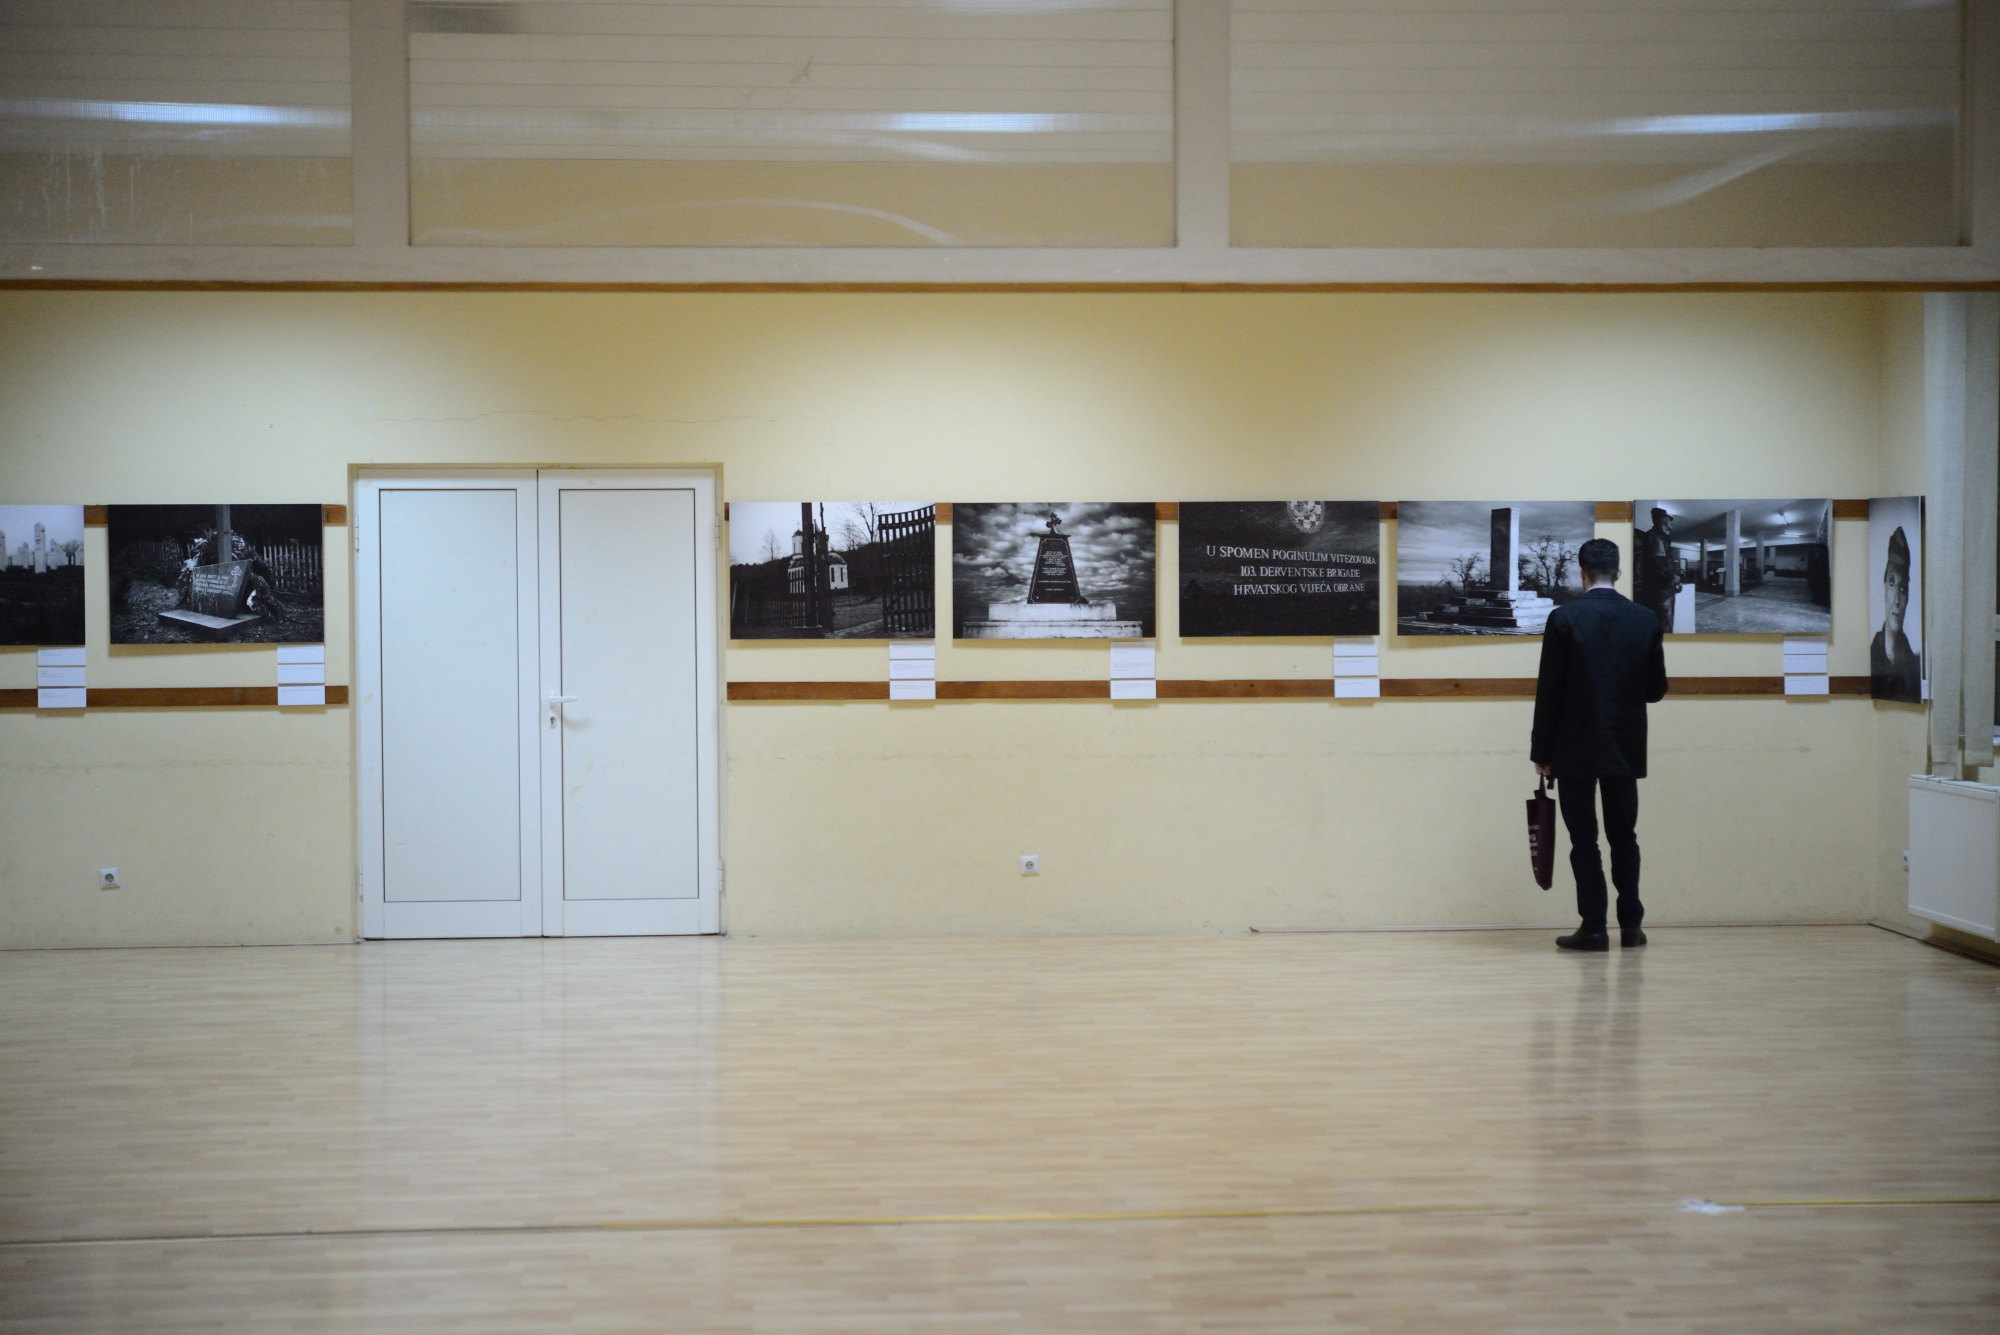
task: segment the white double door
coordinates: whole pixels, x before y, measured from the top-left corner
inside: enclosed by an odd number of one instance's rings
[[[364,478],[356,487],[356,710],[359,774],[362,936],[374,938],[712,933],[718,929],[720,880],[714,479],[704,471],[492,470]]]

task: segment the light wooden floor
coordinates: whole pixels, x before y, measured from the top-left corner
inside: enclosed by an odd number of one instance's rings
[[[605,940],[372,944],[355,947],[0,954],[0,1331],[631,1332],[1813,1332],[2000,1331],[2000,972],[1868,928],[1660,930],[1646,953],[1560,956],[1543,932],[913,941]]]

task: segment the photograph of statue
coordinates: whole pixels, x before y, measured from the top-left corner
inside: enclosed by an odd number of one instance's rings
[[[112,505],[108,521],[112,644],[263,643],[323,643],[324,508],[317,504],[251,504],[247,505]]]
[[[1820,499],[1635,500],[1631,580],[1634,600],[1656,612],[1666,634],[1826,635],[1831,631],[1831,500]]]
[[[930,639],[935,637],[935,504],[915,502],[731,502],[728,511],[730,570],[730,636],[737,639]]]
[[[84,514],[82,505],[0,505],[0,646],[76,646],[84,644]]]
[[[1155,634],[1156,572],[1156,505],[1149,503],[954,504],[952,546],[954,638],[964,639],[1077,639],[1148,638]]]
[[[1380,630],[1380,502],[1370,501],[1189,502],[1179,504],[1180,635],[1189,637],[1338,636],[1376,635]]]
[[[1925,697],[1925,676],[1923,668],[1923,498],[1915,496],[1871,499],[1868,528],[1870,587],[1870,624],[1875,628],[1870,647],[1870,694],[1877,699],[1917,705]]]
[[[1595,534],[1595,502],[1470,502],[1408,501],[1397,504],[1397,634],[1405,636],[1539,636],[1553,610],[1583,592],[1576,551]]]

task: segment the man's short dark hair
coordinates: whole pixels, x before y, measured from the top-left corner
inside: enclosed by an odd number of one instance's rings
[[[1589,582],[1615,577],[1620,567],[1621,559],[1620,549],[1616,543],[1602,538],[1593,538],[1584,542],[1578,549],[1577,558],[1579,567]]]

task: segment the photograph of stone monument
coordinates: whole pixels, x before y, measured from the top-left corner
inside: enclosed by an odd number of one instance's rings
[[[1916,704],[1924,699],[1923,638],[1923,498],[1915,496],[1871,499],[1868,526],[1870,589],[1870,623],[1874,628],[1870,651],[1871,695],[1877,699]]]
[[[1825,635],[1830,633],[1832,508],[1830,499],[1635,500],[1631,569],[1634,600],[1656,611],[1667,634]]]
[[[953,505],[952,541],[954,638],[964,639],[1085,639],[1148,638],[1155,634],[1156,572],[1156,505],[1149,503],[965,503]]]
[[[1550,613],[1582,592],[1575,556],[1582,543],[1594,536],[1595,502],[1464,502],[1410,501],[1398,503],[1396,548],[1397,570],[1397,633],[1406,636],[1516,636],[1541,634]]]
[[[728,511],[730,567],[730,636],[739,639],[930,639],[935,637],[935,504],[915,502],[731,502]]]
[[[317,504],[218,505],[110,505],[108,527],[112,644],[323,643],[323,507]]]
[[[82,506],[0,505],[0,646],[76,646],[84,644],[84,514]]]
[[[1380,630],[1380,503],[1373,501],[1186,502],[1179,503],[1179,633],[1186,637],[1327,636],[1376,635]]]

